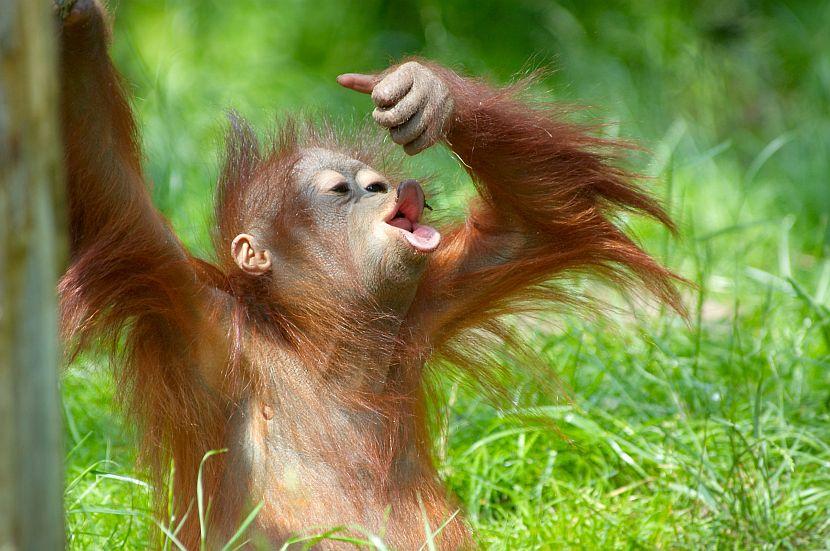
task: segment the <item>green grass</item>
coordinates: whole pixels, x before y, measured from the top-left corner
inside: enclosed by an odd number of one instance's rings
[[[504,82],[518,71],[551,64],[558,69],[545,83],[552,97],[597,105],[596,113],[619,124],[608,131],[638,138],[652,151],[640,164],[681,224],[681,239],[672,239],[654,225],[631,219],[631,227],[651,251],[696,284],[685,292],[692,322],[623,301],[605,320],[560,316],[525,325],[528,340],[546,359],[571,397],[543,396],[530,385],[515,389],[516,404],[530,404],[553,423],[520,421],[519,411],[497,411],[464,387],[446,383],[452,406],[447,442],[439,445],[442,475],[458,495],[482,545],[491,549],[560,548],[616,549],[647,548],[813,549],[830,547],[830,273],[828,217],[830,197],[830,6],[821,3],[775,2],[659,3],[495,2],[487,10],[472,2],[322,2],[314,4],[249,0],[230,3],[171,0],[167,2],[123,2],[118,8],[114,56],[134,88],[155,199],[194,252],[206,253],[211,188],[217,174],[224,108],[237,107],[264,132],[281,109],[326,112],[346,121],[366,116],[367,100],[337,88],[332,78],[340,72],[381,67],[389,60],[414,51]],[[83,359],[64,376],[67,526],[70,548],[144,549],[154,529],[145,474],[135,468],[135,441],[113,402],[111,381],[95,360]],[[447,153],[438,149],[411,161],[413,174],[435,173],[445,191],[432,203],[450,209],[465,178]]]

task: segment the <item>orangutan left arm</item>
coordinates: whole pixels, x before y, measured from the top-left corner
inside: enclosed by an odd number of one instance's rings
[[[445,68],[422,60],[411,60],[365,82],[360,75],[343,75],[340,83],[367,93],[370,84],[375,105],[374,117],[409,154],[415,154],[441,139],[452,149],[471,176],[480,195],[470,205],[466,222],[445,232],[442,245],[432,258],[411,314],[438,342],[502,314],[522,311],[540,298],[553,296],[539,285],[566,273],[594,272],[614,282],[641,285],[677,309],[682,309],[675,287],[676,277],[630,239],[614,220],[625,211],[648,215],[673,229],[672,222],[656,201],[637,186],[626,172],[611,163],[623,146],[613,141],[593,136],[585,127],[563,121],[561,109],[550,105],[534,105],[522,100],[525,84],[502,88],[491,87],[478,80],[466,79]]]

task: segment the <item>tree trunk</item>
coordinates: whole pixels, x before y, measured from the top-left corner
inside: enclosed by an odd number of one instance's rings
[[[65,255],[63,201],[54,15],[49,0],[0,0],[0,550],[50,550],[63,548],[65,540],[62,507],[63,483],[63,457],[59,386],[59,348],[57,330],[56,280]]]

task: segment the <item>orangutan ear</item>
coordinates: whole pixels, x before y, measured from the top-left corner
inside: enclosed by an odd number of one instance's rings
[[[270,251],[255,245],[255,238],[249,234],[242,233],[236,236],[231,245],[231,254],[238,266],[245,272],[252,275],[260,275],[269,271],[272,264]]]

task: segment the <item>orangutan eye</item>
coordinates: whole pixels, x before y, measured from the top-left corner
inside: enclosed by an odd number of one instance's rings
[[[367,192],[374,193],[385,193],[389,190],[385,184],[379,182],[375,182],[370,184],[365,188]]]
[[[346,182],[341,182],[336,185],[329,190],[332,192],[341,194],[348,193],[350,190],[349,184]]]

